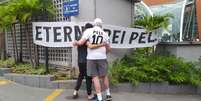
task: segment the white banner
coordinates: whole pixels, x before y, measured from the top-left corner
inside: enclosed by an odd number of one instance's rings
[[[33,40],[35,44],[48,47],[73,47],[72,43],[75,39],[79,39],[83,30],[84,30],[84,24],[86,23],[80,22],[82,23],[70,22],[33,22]],[[116,26],[110,25],[104,25],[103,28],[105,32],[109,34],[110,38],[111,46],[113,48],[131,48],[146,47],[150,47],[155,45],[158,43],[158,39],[156,35],[152,33],[147,33],[146,34],[144,29],[130,28]]]

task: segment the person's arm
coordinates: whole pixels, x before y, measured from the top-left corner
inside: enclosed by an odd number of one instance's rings
[[[107,53],[111,52],[110,39],[108,35],[106,33],[107,37],[106,35],[107,38],[106,45],[105,44],[106,49],[106,53]]]
[[[92,44],[88,42],[86,44],[88,48],[93,49],[105,46],[105,43],[99,44]]]
[[[75,46],[79,46],[85,44],[86,40],[85,39],[81,39],[78,41],[74,41],[73,44]]]
[[[79,46],[85,44],[89,37],[89,32],[90,34],[89,30],[85,30],[83,33],[83,35],[79,41],[75,40],[73,43],[74,46]]]
[[[111,52],[111,48],[110,44],[107,44],[105,45],[106,49],[106,53],[107,53]]]

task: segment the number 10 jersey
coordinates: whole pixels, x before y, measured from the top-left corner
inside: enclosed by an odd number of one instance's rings
[[[95,27],[88,29],[85,31],[84,32],[82,38],[83,39],[88,41],[89,43],[94,44],[101,44],[105,43],[109,44],[109,38],[108,34],[107,34],[99,27],[95,26]],[[106,59],[107,58],[106,53],[106,47],[101,47],[93,49],[88,48],[87,51],[87,59],[90,60]]]

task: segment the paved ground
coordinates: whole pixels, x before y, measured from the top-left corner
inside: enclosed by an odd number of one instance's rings
[[[84,91],[82,91],[81,90],[79,99],[75,100],[71,99],[71,96],[72,90],[56,89],[45,89],[29,87],[11,82],[0,77],[0,101],[87,101],[86,96]],[[201,101],[201,95],[172,95],[154,94],[150,94],[132,93],[125,93],[121,92],[123,93],[112,93],[113,97],[113,101]]]

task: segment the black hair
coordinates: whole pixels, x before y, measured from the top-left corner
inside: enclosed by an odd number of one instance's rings
[[[90,23],[86,23],[85,25],[85,29],[92,28],[93,28],[93,25]]]

